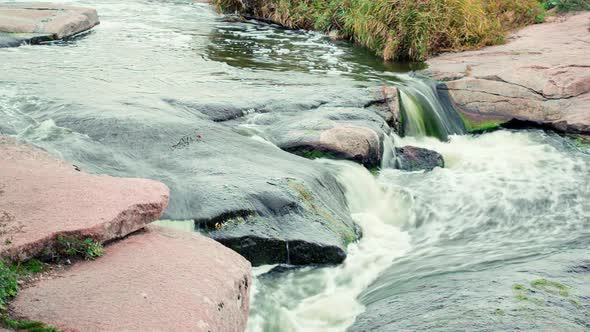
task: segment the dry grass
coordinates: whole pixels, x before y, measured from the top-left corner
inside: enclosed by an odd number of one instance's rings
[[[543,18],[544,9],[537,0],[213,0],[220,10],[226,12],[236,12],[272,21],[290,28],[311,29],[327,32],[337,30],[341,34],[367,47],[386,59],[424,60],[430,55],[446,51],[471,49],[503,42],[505,35],[512,29],[538,21]]]

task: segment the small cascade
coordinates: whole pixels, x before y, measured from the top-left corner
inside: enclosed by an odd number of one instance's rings
[[[465,127],[460,117],[450,104],[441,98],[437,91],[435,82],[428,79],[407,75],[400,75],[401,83],[399,87],[400,91],[400,104],[402,109],[403,123],[403,131],[406,136],[415,136],[417,137],[430,136],[436,137],[442,140],[447,140],[449,135],[466,133]]]
[[[388,167],[393,167],[395,162],[396,156],[394,143],[392,137],[388,135],[387,134],[384,138],[383,143],[383,152],[381,160],[381,169],[390,168]]]

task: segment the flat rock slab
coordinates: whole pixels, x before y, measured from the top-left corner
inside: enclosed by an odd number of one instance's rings
[[[87,174],[37,148],[16,142],[14,139],[0,135],[0,255],[15,260],[25,260],[37,256],[46,248],[52,245],[59,234],[78,235],[84,237],[92,237],[98,241],[103,242],[122,237],[143,227],[147,224],[160,217],[168,203],[169,189],[163,184],[152,180],[140,179],[120,178]]]
[[[43,41],[63,39],[87,30],[99,24],[99,19],[96,10],[91,8],[64,6],[46,3],[24,3],[22,4],[11,3],[7,4],[0,4],[0,34],[0,46],[14,46],[13,43],[2,43],[9,39],[11,34],[13,39],[35,43]]]
[[[23,289],[12,304],[13,312],[18,316],[32,320],[42,321],[66,331],[244,331],[248,315],[250,281],[250,264],[238,254],[214,241],[195,233],[174,231],[150,225],[146,230],[132,235],[107,247],[104,256],[94,261],[81,262],[52,278],[39,281],[31,287]]]
[[[474,128],[504,123],[513,120],[526,121],[561,131],[580,134],[590,133],[590,16],[590,12],[581,12],[569,16],[556,18],[553,22],[530,26],[511,35],[507,44],[485,48],[477,51],[444,54],[428,61],[428,71],[433,77],[446,82],[441,91],[446,92],[467,122],[467,126]]]

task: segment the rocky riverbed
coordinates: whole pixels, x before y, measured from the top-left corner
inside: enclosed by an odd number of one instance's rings
[[[480,135],[461,135],[504,126],[521,128],[527,124],[568,134],[587,135],[587,33],[588,13],[579,14],[517,32],[506,45],[432,58],[428,72],[409,72],[410,67],[380,61],[361,48],[311,32],[286,30],[278,26],[217,15],[207,4],[188,1],[153,3],[108,1],[98,4],[81,1],[80,6],[97,6],[102,24],[80,36],[63,41],[1,49],[0,80],[1,188],[6,198],[0,205],[6,220],[4,257],[19,260],[35,257],[53,244],[59,234],[74,234],[108,244],[103,258],[77,264],[22,290],[12,305],[14,315],[41,320],[64,329],[93,330],[99,324],[107,329],[244,330],[250,307],[249,331],[438,330],[455,330],[449,322],[460,316],[460,326],[476,329],[484,325],[499,329],[550,329],[555,319],[572,331],[587,326],[587,298],[584,250],[588,248],[588,153],[581,142],[539,130],[501,131]],[[181,233],[146,224],[160,217],[160,224],[201,233]],[[533,51],[541,35],[551,35],[543,50]],[[445,84],[420,76],[428,73]],[[523,310],[534,320],[521,319]],[[256,266],[250,280],[250,265]]]

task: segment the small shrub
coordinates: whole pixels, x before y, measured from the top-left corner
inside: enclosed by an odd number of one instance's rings
[[[59,235],[57,238],[57,242],[51,254],[53,259],[60,259],[78,256],[88,260],[93,260],[104,255],[104,249],[102,245],[91,238],[80,239],[78,236],[70,235]]]

